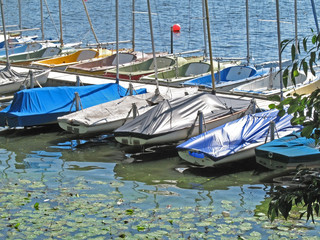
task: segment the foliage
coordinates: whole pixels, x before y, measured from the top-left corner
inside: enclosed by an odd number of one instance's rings
[[[291,211],[293,206],[303,206],[305,210],[300,214],[300,219],[307,213],[307,222],[311,218],[314,223],[314,215],[319,216],[320,198],[320,178],[311,174],[308,174],[307,170],[302,170],[297,173],[297,175],[292,178],[296,184],[288,187],[278,186],[275,188],[275,192],[272,193],[273,197],[269,205],[268,216],[272,222],[277,217],[279,217],[279,213],[287,220]]]
[[[307,221],[311,218],[314,223],[314,214],[319,215],[320,191],[319,192],[320,182],[320,178],[314,178],[304,187],[291,187],[287,188],[278,186],[273,194],[273,198],[269,205],[268,215],[272,222],[280,214],[286,219],[288,218],[293,206],[300,205],[307,209],[300,215],[300,219],[306,212],[307,216]],[[301,133],[303,137],[311,138],[315,139],[315,144],[319,144],[320,130],[320,120],[319,116],[320,110],[320,89],[315,89],[310,95],[306,96],[304,95],[294,94],[282,100],[279,96],[272,100],[279,100],[279,104],[272,104],[269,106],[272,110],[275,108],[279,110],[279,116],[283,116],[286,111],[294,116],[290,122],[294,125],[302,125],[303,129]],[[302,49],[300,42],[296,45],[293,40],[284,40],[282,43],[282,51],[292,43],[291,48],[292,65],[287,67],[284,71],[283,76],[283,83],[286,88],[290,76],[295,85],[295,77],[299,75],[299,70],[303,70],[306,75],[307,75],[309,71],[315,76],[316,74],[314,68],[320,58],[320,54],[319,50],[320,46],[320,35],[315,34],[313,33],[312,37],[305,37],[302,41]]]
[[[279,116],[283,116],[286,111],[294,116],[290,122],[294,125],[301,125],[304,127],[302,131],[302,136],[315,139],[317,144],[320,135],[318,131],[314,131],[314,129],[319,129],[320,125],[319,112],[320,114],[320,89],[316,89],[313,93],[307,96],[294,93],[293,95],[281,100],[279,96],[275,96],[270,100],[279,101],[279,104],[272,104],[269,106],[272,110],[275,108],[279,110]],[[299,71],[302,69],[307,77],[309,70],[315,77],[316,73],[314,68],[317,64],[317,62],[320,58],[320,54],[319,50],[320,46],[320,35],[313,34],[310,42],[310,37],[303,38],[302,43],[302,51],[301,48],[301,43],[294,44],[295,39],[282,41],[281,45],[282,47],[281,51],[288,47],[291,42],[291,53],[292,63],[290,66],[286,67],[283,73],[283,83],[286,88],[290,76],[294,85],[295,83],[295,77],[299,76]]]
[[[316,63],[320,58],[320,54],[319,50],[320,46],[320,35],[314,33],[311,28],[312,33],[312,37],[304,37],[301,44],[298,40],[296,44],[294,39],[288,40],[288,39],[281,41],[281,53],[291,44],[291,55],[292,65],[287,66],[284,71],[283,76],[283,83],[286,88],[290,76],[293,83],[295,84],[295,79],[299,74],[299,70],[303,70],[307,76],[309,69],[314,76],[315,74],[314,65],[315,67]],[[302,50],[300,49],[302,44]]]
[[[319,136],[319,131],[313,131],[320,128],[320,120],[319,116],[320,112],[320,89],[317,89],[311,93],[313,94],[307,96],[303,95],[296,94],[296,93],[291,96],[286,98],[277,105],[273,104],[269,105],[271,109],[275,108],[279,110],[279,116],[283,116],[286,112],[293,115],[293,117],[291,120],[292,125],[299,125],[303,126],[301,134],[304,137],[310,138],[314,138],[317,144],[319,140],[320,134]]]

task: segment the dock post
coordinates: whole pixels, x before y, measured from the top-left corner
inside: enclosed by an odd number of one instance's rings
[[[80,85],[80,76],[78,74],[76,77],[76,86],[79,87]]]
[[[270,139],[272,142],[275,138],[275,122],[274,121],[270,121]]]
[[[76,106],[76,111],[79,111],[80,107],[79,108],[80,98],[78,92],[75,92],[75,96]]]
[[[199,123],[199,134],[203,133],[203,112],[202,111],[198,111]]]
[[[133,94],[133,87],[132,83],[129,83],[129,95],[132,96]]]
[[[31,70],[29,70],[30,80],[30,88],[34,88],[34,78],[33,71]]]
[[[135,119],[137,115],[137,108],[136,103],[132,103],[133,119]]]

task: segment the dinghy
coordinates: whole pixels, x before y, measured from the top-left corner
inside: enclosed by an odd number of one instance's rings
[[[116,68],[117,62],[117,54],[112,54],[112,55],[102,58],[98,58],[89,60],[89,61],[68,66],[66,70],[67,71],[71,72],[75,72],[84,74],[97,75],[102,75],[104,74],[106,70],[108,70]],[[141,52],[119,52],[119,66],[122,67],[130,64],[136,62],[149,59],[153,56],[149,54],[145,54]]]
[[[119,79],[126,80],[138,80],[143,76],[154,73],[155,71],[155,66],[154,61],[156,61],[157,69],[158,72],[160,72],[183,64],[188,62],[184,58],[180,57],[177,58],[165,56],[157,56],[156,59],[152,58],[142,62],[131,64],[128,66],[120,67],[119,70]],[[117,71],[116,69],[110,69],[112,70],[107,70],[104,75],[105,77],[110,78],[116,79]]]
[[[315,139],[302,137],[299,132],[295,132],[291,134],[260,146],[255,149],[256,162],[269,169],[276,170],[284,170],[295,169],[298,167],[315,168],[319,168],[320,164],[320,155],[319,146],[315,144]]]
[[[260,78],[269,74],[269,69],[263,68],[258,70],[253,67],[249,66],[231,66],[226,68],[225,68],[218,72],[214,73],[215,83],[215,89],[222,91],[228,91],[237,86],[254,80]],[[205,88],[212,88],[212,78],[211,74],[192,79],[181,83],[181,85],[186,86],[197,86]]]
[[[30,62],[51,58],[61,53],[61,48],[54,44],[50,44],[46,43],[47,44],[41,44],[41,48],[32,50],[33,51],[29,51],[18,53],[12,54],[8,56],[10,63],[17,65],[28,65],[32,63]],[[8,62],[7,61],[6,57],[2,57],[1,59],[0,57],[0,62],[4,63]]]
[[[38,70],[34,69],[27,71],[18,73],[10,68],[6,67],[6,68],[0,70],[0,95],[12,94],[20,90],[28,88],[32,86],[41,86],[46,84],[48,77],[49,74],[51,70],[50,69],[46,70]]]
[[[261,112],[247,115],[239,119],[232,121],[192,138],[177,146],[178,153],[182,159],[192,164],[205,167],[210,167],[251,158],[255,156],[255,148],[263,144],[268,140],[272,140],[274,136],[281,137],[292,133],[301,129],[299,126],[292,126],[290,121],[293,117],[287,114],[282,117],[278,117],[278,110],[268,110],[270,111]],[[277,134],[271,134],[275,132]]]
[[[58,117],[58,123],[60,127],[66,131],[81,135],[85,134],[100,133],[104,133],[111,132],[116,129],[120,127],[125,123],[130,121],[137,115],[139,115],[147,111],[154,106],[148,104],[148,99],[155,95],[152,93],[146,93],[137,95],[125,96],[117,100],[112,101],[101,104],[65,115],[61,117]]]
[[[53,58],[42,60],[36,61],[32,63],[32,67],[33,66],[41,68],[50,68],[52,69],[64,71],[67,67],[71,65],[76,64],[82,61],[87,60],[94,58],[97,58],[99,55],[99,51],[94,49],[80,49],[75,52],[65,56],[60,56]]]
[[[208,74],[209,74],[210,70],[210,64],[206,62],[189,62],[177,68],[172,69],[160,72],[157,75],[158,78],[157,81],[167,83],[171,85],[176,84],[198,77]],[[143,76],[140,79],[140,81],[153,82],[155,82],[156,77],[154,73],[149,75]]]
[[[220,126],[225,123],[241,117],[253,111],[254,105],[251,101],[241,99],[220,97],[209,93],[198,93],[176,99],[163,101],[145,113],[137,117],[130,122],[125,124],[114,131],[115,140],[123,144],[136,146],[169,144],[188,139],[190,137],[198,135],[203,124],[209,129]]]
[[[14,54],[18,54],[30,52],[41,49],[43,46],[42,44],[38,43],[28,43],[21,45],[17,45],[13,47],[8,47],[8,54],[9,56]],[[0,56],[1,58],[5,58],[6,56],[6,51],[3,47],[3,49],[0,49]]]
[[[79,87],[50,87],[30,89],[23,90],[15,93],[12,103],[6,108],[0,112],[0,126],[17,127],[33,126],[53,123],[57,123],[57,118],[64,115],[77,110],[86,108],[109,101],[115,100],[127,95],[129,91],[118,84],[114,83],[110,83],[108,84],[83,86]],[[146,89],[138,89],[135,93],[140,94],[146,92]]]
[[[273,70],[271,74],[269,75],[251,82],[240,85],[232,89],[231,91],[237,93],[256,95],[266,96],[279,95],[281,91],[285,92],[286,91],[292,90],[295,88],[297,88],[310,83],[310,82],[314,81],[315,77],[311,77],[311,75],[307,77],[302,71],[299,71],[299,76],[295,77],[296,85],[293,84],[289,75],[288,83],[286,88],[281,89],[280,79],[280,75],[278,70]]]

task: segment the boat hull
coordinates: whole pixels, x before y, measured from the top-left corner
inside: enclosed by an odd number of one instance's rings
[[[255,155],[255,150],[254,152],[255,147],[261,145],[259,144],[251,144],[250,147],[243,149],[239,151],[234,154],[230,155],[218,160],[217,159],[213,159],[208,156],[204,155],[197,157],[196,158],[194,153],[198,153],[190,150],[178,151],[179,156],[183,159],[187,159],[189,163],[200,166],[205,167],[213,167],[233,162],[241,161],[245,159],[253,158]]]
[[[27,72],[21,74],[20,78],[16,78],[15,80],[9,80],[5,82],[2,83],[0,89],[0,94],[11,94],[23,89],[28,88],[30,88],[31,84],[30,74],[29,76]],[[42,87],[42,85],[45,85],[47,81],[50,70],[36,70],[34,73],[34,86]]]
[[[287,136],[273,141],[256,148],[255,150],[256,160],[257,163],[269,169],[274,170],[280,169],[281,170],[286,170],[295,169],[298,167],[304,167],[308,168],[319,167],[320,163],[320,153],[319,148],[315,146],[315,141],[310,138],[301,137],[299,133],[294,133]]]
[[[120,133],[115,135],[115,139],[119,142],[126,145],[136,146],[153,145],[160,145],[169,143],[173,142],[175,143],[200,134],[199,125],[196,125],[193,130],[191,134],[189,132],[191,128],[185,128],[180,130],[167,133],[152,137],[147,135],[135,136],[130,134],[124,135]],[[232,121],[241,117],[250,112],[252,112],[252,108],[247,108],[249,109],[244,110],[222,117],[209,121],[205,123],[207,129],[211,129],[219,126],[230,121]]]
[[[59,126],[66,131],[79,135],[86,135],[93,134],[101,132],[110,132],[117,128],[121,126],[126,122],[127,122],[133,119],[131,118],[127,118],[129,119],[121,119],[116,121],[110,122],[106,123],[108,124],[94,125],[75,124],[64,122],[58,121]]]

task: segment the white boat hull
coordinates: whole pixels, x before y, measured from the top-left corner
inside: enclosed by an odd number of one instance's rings
[[[157,136],[152,137],[152,136],[137,137],[130,135],[120,136],[115,136],[115,139],[119,142],[126,145],[137,146],[152,145],[156,145],[167,144],[173,142],[177,142],[185,140],[189,138],[200,134],[199,127],[197,124],[190,135],[190,128],[185,128],[177,131],[171,132]],[[219,118],[213,120],[205,123],[207,130],[214,128],[226,123],[237,119],[252,111],[250,107],[249,109],[245,110]]]
[[[16,92],[25,88],[25,87],[29,88],[31,85],[30,75],[27,74],[29,73],[23,73],[21,74],[27,76],[25,77],[16,78],[12,80],[8,79],[9,80],[4,80],[0,85],[0,94],[8,94]],[[38,74],[34,72],[34,86],[38,86],[41,87],[41,86],[46,84],[47,80],[50,70],[45,70]]]
[[[241,161],[242,160],[251,158],[255,156],[255,147],[260,145],[263,143],[258,143],[260,144],[253,144],[246,148],[239,151],[234,154],[230,155],[216,161],[215,161],[207,156],[203,155],[205,156],[203,158],[199,158],[195,157],[190,154],[191,150],[178,151],[179,156],[183,159],[194,165],[196,165],[204,167],[213,167],[233,162]]]

